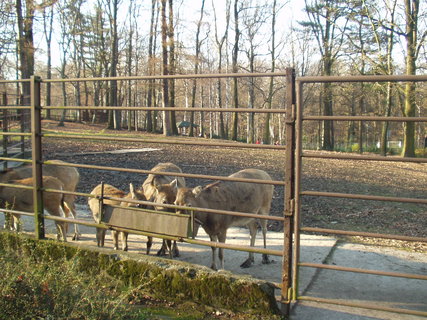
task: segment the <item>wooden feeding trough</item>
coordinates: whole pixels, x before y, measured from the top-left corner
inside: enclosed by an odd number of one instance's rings
[[[107,205],[102,205],[102,212],[101,223],[105,224],[110,227],[114,228],[114,227],[140,231],[162,235],[174,236],[181,238],[189,238],[193,237],[194,223],[193,215],[179,214],[174,213],[150,210],[133,207],[123,207]]]

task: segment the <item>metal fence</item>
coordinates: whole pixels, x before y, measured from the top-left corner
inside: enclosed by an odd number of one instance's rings
[[[377,304],[361,303],[352,302],[341,299],[329,299],[318,297],[300,295],[298,291],[298,276],[300,268],[313,268],[393,277],[398,277],[410,279],[427,280],[427,275],[422,275],[361,269],[328,264],[310,263],[300,260],[300,232],[308,232],[337,235],[356,236],[371,238],[393,239],[397,240],[427,242],[427,238],[365,232],[308,227],[302,227],[300,223],[302,214],[301,208],[307,197],[326,197],[375,201],[427,204],[427,199],[379,196],[359,194],[328,192],[320,190],[304,190],[301,184],[303,159],[313,158],[336,159],[344,160],[387,161],[418,163],[427,163],[427,158],[421,158],[390,157],[370,155],[331,154],[321,154],[302,150],[302,134],[305,123],[312,121],[386,121],[397,122],[427,122],[427,117],[396,117],[374,116],[324,116],[304,114],[303,92],[305,84],[316,83],[374,82],[414,82],[427,81],[427,76],[368,76],[330,77],[306,77],[298,78],[296,82],[297,98],[296,130],[295,179],[295,212],[294,227],[295,251],[293,256],[292,269],[293,277],[292,286],[294,299],[361,308],[422,316],[427,316],[427,312],[406,309],[392,308]]]
[[[45,133],[41,129],[42,110],[99,110],[101,107],[87,106],[42,106],[40,93],[42,83],[80,82],[118,80],[146,81],[164,79],[193,79],[250,78],[281,77],[285,79],[286,97],[281,107],[272,109],[232,108],[225,109],[211,108],[192,108],[191,112],[213,112],[260,113],[283,114],[285,118],[285,145],[242,144],[242,143],[213,141],[209,142],[199,141],[149,139],[117,137],[115,141],[165,144],[198,145],[215,147],[269,149],[284,151],[284,181],[266,181],[231,178],[227,177],[182,173],[174,173],[169,175],[213,180],[261,183],[284,186],[284,209],[283,216],[270,216],[262,217],[248,213],[240,213],[199,208],[197,210],[218,214],[236,215],[283,222],[284,242],[283,250],[256,249],[249,247],[230,245],[187,238],[179,238],[168,235],[159,235],[146,230],[130,231],[131,233],[159,237],[201,245],[273,255],[282,257],[282,283],[276,284],[281,290],[280,301],[284,307],[284,312],[288,313],[291,303],[298,300],[309,300],[411,314],[421,314],[412,310],[393,309],[300,295],[298,291],[298,276],[300,268],[325,268],[347,272],[356,272],[397,277],[427,280],[427,276],[405,274],[348,268],[332,265],[308,263],[300,260],[300,232],[308,232],[381,238],[427,242],[427,238],[400,236],[363,232],[301,227],[301,207],[306,196],[317,197],[332,197],[416,203],[427,204],[427,199],[418,199],[374,196],[303,190],[301,185],[302,175],[302,163],[304,158],[327,158],[378,161],[400,161],[426,163],[426,158],[406,158],[336,154],[319,154],[302,150],[302,135],[304,123],[311,121],[390,121],[401,122],[416,121],[427,122],[427,117],[410,118],[406,117],[348,116],[317,116],[303,115],[304,106],[303,93],[304,85],[308,83],[340,82],[427,81],[427,76],[374,76],[352,77],[311,77],[295,78],[294,70],[289,69],[284,73],[190,75],[103,78],[43,80],[37,77],[31,77],[31,105],[14,108],[31,110],[31,132],[2,132],[4,137],[17,136],[31,138],[32,154],[31,160],[0,157],[0,160],[32,163],[34,182],[33,186],[34,204],[34,213],[17,212],[21,214],[34,216],[36,237],[40,239],[44,238],[44,218],[58,221],[75,222],[94,227],[106,228],[106,226],[81,220],[73,220],[65,218],[43,215],[42,200],[42,193],[46,191],[70,194],[78,196],[91,197],[89,194],[56,190],[44,190],[42,184],[42,165],[49,165],[50,161],[43,161],[42,154],[43,138],[51,138],[93,140],[109,140],[113,138],[96,135],[84,135]],[[150,170],[122,168],[73,163],[61,165],[80,168],[149,174]],[[157,107],[130,107],[104,106],[103,110],[111,110],[168,111],[189,111],[188,108],[172,107],[167,108]],[[169,205],[164,205],[169,208],[192,209]],[[17,213],[13,210],[1,209],[5,212]],[[10,186],[10,184],[0,183],[0,186]],[[146,205],[150,202],[138,202]],[[125,229],[115,228],[118,230],[129,231]]]

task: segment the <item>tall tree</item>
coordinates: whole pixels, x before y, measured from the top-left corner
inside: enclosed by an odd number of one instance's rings
[[[416,64],[419,52],[427,36],[427,29],[418,39],[418,30],[419,12],[420,0],[405,0],[405,13],[406,31],[404,35],[404,38],[406,42],[406,75],[415,75],[417,68]],[[407,121],[404,128],[404,141],[402,155],[406,157],[415,157],[415,122]],[[414,82],[407,82],[405,86],[405,99],[404,116],[409,117],[414,117],[416,114],[416,86]]]
[[[260,46],[260,36],[261,28],[265,22],[266,11],[265,13],[266,5],[260,5],[251,1],[245,2],[245,6],[242,17],[242,25],[244,28],[244,33],[245,39],[243,47],[247,57],[249,65],[248,70],[251,73],[256,72],[255,61],[258,54],[258,49]],[[248,115],[247,126],[247,143],[255,143],[255,113],[251,111]],[[251,76],[248,80],[248,108],[252,110],[255,106],[255,78]]]
[[[214,14],[215,34],[215,41],[217,46],[218,58],[218,63],[217,72],[222,73],[223,66],[222,68],[223,61],[223,48],[226,41],[228,37],[228,33],[230,18],[230,7],[231,3],[230,0],[226,0],[226,19],[224,31],[222,37],[219,37],[218,32],[218,26],[215,6],[214,4],[214,0],[212,0],[212,5]],[[223,108],[223,102],[222,95],[223,97],[222,83],[221,79],[217,79],[217,100],[218,108]],[[220,127],[220,136],[223,140],[227,138],[227,134],[225,128],[224,118],[224,114],[222,111],[219,115]]]
[[[24,5],[21,0],[16,0],[16,7],[18,30],[18,37],[19,67],[22,79],[29,79],[34,73],[34,66],[35,62],[34,55],[35,48],[34,47],[33,29],[35,10],[35,4],[34,0],[25,0]],[[24,105],[30,105],[30,83],[25,81],[22,85],[22,89],[24,98]]]
[[[166,0],[161,0],[161,24],[162,46],[162,60],[163,72],[162,72],[165,76],[169,75],[168,44],[168,25],[166,17],[166,8],[167,4]],[[170,111],[163,111],[163,134],[170,137],[173,133],[171,124]],[[163,81],[163,108],[169,108],[170,104],[169,95],[169,84],[168,79],[164,78]]]
[[[157,19],[155,19],[157,10],[156,11],[157,0],[152,0],[151,5],[151,14],[149,34],[148,51],[147,74],[152,76],[154,73],[154,66],[155,62],[154,59],[155,43],[154,38],[155,40],[155,34]],[[147,104],[148,107],[152,107],[153,101],[153,96],[155,96],[154,87],[154,80],[148,80]],[[154,119],[150,110],[148,110],[146,118],[147,124],[147,132],[155,132],[156,128]]]
[[[232,72],[237,73],[239,68],[238,65],[239,41],[240,40],[241,32],[239,28],[239,14],[241,10],[239,4],[239,0],[235,0],[233,8],[234,16],[234,34],[235,32],[234,43],[232,53]],[[235,76],[233,79],[233,104],[234,108],[239,108],[239,99],[238,80]],[[233,115],[232,133],[231,140],[238,140],[238,112],[235,112]]]
[[[271,45],[270,49],[271,63],[271,67],[270,71],[274,74],[276,67],[276,52],[275,54],[276,46],[276,17],[277,11],[276,9],[277,1],[273,0],[272,6],[271,27]],[[266,112],[264,121],[263,144],[270,144],[271,141],[270,136],[270,124],[271,114]],[[272,108],[273,93],[274,87],[274,77],[271,77],[269,83],[268,95],[267,100],[267,108],[270,109]]]
[[[195,50],[194,63],[194,74],[198,74],[199,73],[199,69],[200,49],[202,42],[200,39],[200,36],[201,28],[203,20],[204,12],[205,0],[202,0],[200,12],[200,17],[197,23],[196,40]],[[193,81],[192,88],[192,92],[191,109],[195,108],[196,100],[197,85],[197,81],[195,78]],[[190,127],[189,136],[194,136],[194,129],[192,124],[194,123],[194,112],[191,112],[190,117]]]
[[[340,0],[305,0],[305,8],[309,21],[301,24],[310,27],[318,44],[321,57],[321,74],[325,76],[329,76],[333,74],[333,66],[341,50],[342,45],[344,41],[344,37],[348,18],[346,10],[348,5],[346,1]],[[330,83],[324,83],[322,86],[322,116],[333,116],[333,101],[332,88]],[[322,134],[322,149],[327,150],[334,150],[334,128],[332,120],[323,121]]]
[[[169,48],[169,74],[172,75],[176,74],[176,68],[177,68],[176,64],[175,41],[175,34],[173,0],[168,0],[169,14],[169,19],[168,34],[169,42],[168,40]],[[170,101],[169,103],[170,107],[175,107],[175,79],[170,79],[169,84],[170,82]],[[170,111],[170,120],[171,130],[173,135],[178,135],[178,130],[176,124],[176,118],[175,111]]]
[[[52,78],[52,48],[51,50],[52,43],[53,21],[54,14],[53,6],[43,10],[43,28],[46,42],[47,46],[47,72],[46,76],[48,80]],[[46,106],[51,106],[51,84],[49,81],[46,85]],[[49,119],[51,118],[51,111],[49,108],[46,113],[46,118]]]
[[[118,37],[118,25],[117,18],[119,6],[121,1],[119,0],[107,0],[107,5],[110,25],[111,35],[111,54],[110,77],[117,77],[117,72],[119,57],[119,53],[118,46],[119,48]],[[114,107],[118,107],[119,103],[118,98],[118,91],[117,80],[113,79],[110,81],[109,100],[109,105]],[[121,130],[121,111],[117,109],[110,113],[108,128],[112,129]]]

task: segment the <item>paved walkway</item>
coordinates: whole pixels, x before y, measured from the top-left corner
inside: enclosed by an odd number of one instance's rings
[[[299,276],[299,295],[332,299],[340,299],[344,301],[389,307],[415,310],[427,313],[427,280],[422,280],[398,278],[302,267]],[[309,235],[302,235],[301,242],[301,262],[323,263],[348,267],[387,271],[398,273],[408,273],[427,276],[427,254],[411,252],[384,247],[339,242],[332,237]],[[352,319],[426,319],[420,315],[409,315],[324,304],[306,301],[300,301],[292,306],[291,319],[301,320],[312,319],[343,320]],[[262,265],[260,255],[255,254],[255,263],[251,268],[243,269],[238,266],[248,257],[246,252],[225,250],[225,269],[233,273],[244,275],[277,283],[281,283],[281,257],[271,257],[273,263],[269,265]],[[179,260],[197,264],[208,267],[211,262],[211,248],[183,243],[179,243],[180,254]],[[240,228],[231,228],[228,233],[227,243],[249,245],[249,240],[248,230]],[[145,254],[145,247],[146,238],[141,236],[129,235],[129,251]],[[283,243],[283,233],[268,232],[268,249],[281,250]],[[95,245],[94,228],[80,226],[83,238],[75,244],[84,244]],[[32,230],[32,222],[30,217],[24,217],[24,230]],[[162,242],[156,238],[150,255],[155,255]],[[87,211],[87,207],[83,205],[78,208],[79,215],[83,211],[84,218],[91,220]],[[105,248],[112,248],[111,236],[107,233]],[[48,232],[55,233],[55,227],[51,221],[47,221]],[[262,247],[262,237],[260,232],[257,238],[256,246]],[[200,231],[198,239],[208,240],[207,235]],[[0,214],[0,222],[3,226],[3,214]]]

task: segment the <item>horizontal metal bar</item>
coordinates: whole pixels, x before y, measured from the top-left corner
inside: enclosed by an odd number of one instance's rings
[[[368,274],[383,276],[403,278],[421,280],[427,280],[427,275],[422,275],[402,273],[392,272],[386,271],[372,270],[356,268],[339,266],[335,265],[320,264],[314,263],[301,262],[297,264],[301,267],[306,267],[324,269],[339,271],[348,272]]]
[[[236,245],[228,245],[224,243],[207,241],[201,240],[191,239],[187,238],[183,238],[182,241],[187,243],[200,245],[218,248],[221,248],[234,250],[248,252],[258,253],[271,255],[278,256],[283,256],[283,252],[279,250],[271,250],[267,249],[250,247],[246,246]]]
[[[136,142],[145,143],[185,145],[196,146],[223,147],[231,148],[254,149],[264,149],[285,150],[286,146],[271,145],[265,144],[257,144],[235,143],[212,142],[176,140],[177,139],[152,139],[130,138],[120,137],[114,136],[114,141],[131,142]],[[43,133],[41,136],[51,138],[67,138],[87,140],[104,140],[111,141],[112,137],[113,136],[85,135],[55,134],[56,133]]]
[[[43,164],[52,164],[58,166],[64,166],[80,168],[92,169],[113,171],[128,172],[144,174],[152,174],[173,176],[194,178],[201,179],[213,180],[228,181],[238,182],[253,183],[271,185],[286,185],[283,181],[251,179],[238,178],[219,176],[203,175],[183,173],[171,172],[154,172],[150,170],[136,169],[131,168],[111,167],[102,166],[94,165],[90,165],[71,163],[51,163],[48,161],[44,161]]]
[[[29,82],[32,80],[30,79],[21,79],[17,80],[0,80],[0,84],[7,83],[20,83]]]
[[[9,106],[0,106],[0,110],[30,110],[31,108],[31,106],[11,106],[7,105]],[[9,118],[13,117],[11,116],[17,116],[15,115],[10,115]]]
[[[359,160],[378,161],[401,162],[427,163],[427,158],[411,158],[407,157],[389,156],[381,156],[359,155],[343,154],[333,153],[329,153],[309,152],[302,152],[302,157],[311,158],[337,159],[348,160]]]
[[[135,76],[113,77],[104,77],[82,78],[55,79],[42,79],[41,82],[44,83],[78,82],[99,81],[110,81],[115,80],[119,81],[132,80],[151,80],[174,79],[208,79],[231,78],[248,78],[255,77],[253,78],[262,77],[286,77],[286,73],[281,73],[277,72],[271,73],[265,72],[267,73],[230,73],[208,74],[190,74],[186,75],[182,74],[178,75],[164,75],[142,76]]]
[[[414,203],[427,204],[427,199],[404,198],[400,197],[392,197],[376,196],[357,194],[336,193],[328,192],[306,191],[304,191],[300,193],[300,195],[309,196],[333,197],[337,198],[341,198],[358,199],[363,200],[384,201],[397,202],[410,203]]]
[[[31,133],[17,132],[4,132],[0,131],[0,135],[7,136],[31,136]]]
[[[31,159],[27,159],[8,157],[0,157],[0,161],[6,161],[19,162],[28,163],[32,163],[32,160]]]
[[[358,76],[312,76],[296,77],[297,87],[299,83],[303,84],[308,83],[315,83],[338,82],[410,82],[427,81],[427,75],[362,75]]]
[[[44,110],[109,110],[136,111],[165,111],[188,112],[216,112],[225,113],[227,112],[234,113],[284,113],[287,111],[284,109],[270,109],[248,108],[197,108],[175,107],[148,107],[126,106],[65,106],[50,106],[41,108]]]
[[[7,213],[23,215],[28,216],[34,216],[34,213],[31,213],[23,211],[11,210],[13,209],[0,208],[0,212]]]
[[[337,305],[357,308],[382,311],[394,313],[413,315],[418,316],[427,317],[427,312],[423,311],[413,310],[400,308],[384,307],[383,302],[375,304],[371,304],[363,302],[364,303],[357,303],[339,299],[329,299],[316,297],[304,296],[299,296],[295,299],[303,301],[311,301],[320,303]]]
[[[2,183],[0,181],[0,186],[3,187],[8,187],[22,189],[32,190],[33,188],[33,186],[31,186],[19,184]]]
[[[95,222],[90,222],[86,220],[70,218],[56,216],[50,215],[43,215],[44,218],[48,220],[51,220],[60,222],[64,222],[82,225],[104,229],[110,229],[110,227],[103,224],[99,224]]]
[[[302,120],[307,121],[319,121],[319,120],[323,121],[327,120],[334,121],[376,121],[399,122],[427,122],[427,117],[394,117],[372,116],[303,116]]]
[[[325,233],[332,234],[352,236],[357,236],[375,238],[389,239],[403,241],[404,241],[427,242],[427,238],[421,237],[415,237],[396,235],[365,232],[351,231],[340,230],[320,228],[308,227],[302,227],[299,231],[306,232]]]
[[[249,218],[259,219],[264,220],[285,221],[284,217],[261,215],[250,213],[221,210],[205,208],[195,207],[188,207],[170,204],[161,204],[162,207],[174,209],[179,209],[189,211],[197,211],[218,214],[234,216]],[[154,202],[131,199],[126,199],[125,201],[130,203],[147,205],[148,206],[155,206],[160,204]],[[105,196],[102,198],[115,201],[121,201],[125,200],[123,198]],[[63,191],[59,190],[46,189],[46,193],[47,192],[65,193]],[[147,209],[140,209],[142,212]],[[95,197],[100,198],[100,196],[91,196]],[[149,210],[150,212],[153,210]]]

